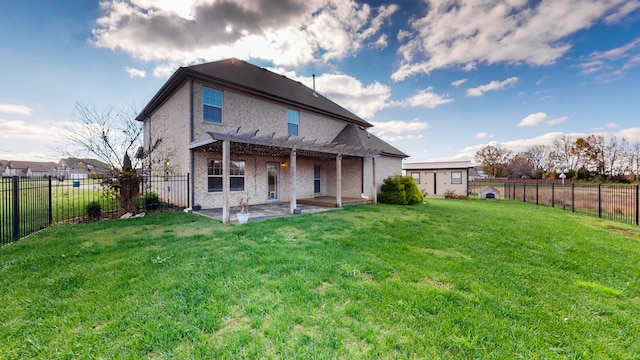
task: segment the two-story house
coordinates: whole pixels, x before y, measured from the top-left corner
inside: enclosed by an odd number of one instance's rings
[[[252,205],[273,202],[290,202],[292,213],[300,200],[322,196],[335,197],[335,205],[340,207],[344,198],[366,198],[374,200],[384,178],[402,172],[402,161],[407,155],[370,133],[371,124],[301,83],[238,59],[227,59],[219,61],[179,68],[167,81],[136,118],[144,127],[144,151],[157,161],[145,161],[145,171],[157,170],[191,174],[191,204],[209,208],[223,208],[223,221],[228,221],[230,208],[238,204],[240,198],[249,198]],[[164,158],[157,162],[158,154]]]

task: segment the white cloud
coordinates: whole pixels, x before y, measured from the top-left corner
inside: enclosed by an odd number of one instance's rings
[[[91,43],[96,46],[125,52],[139,60],[161,62],[160,69],[154,70],[154,75],[167,74],[166,69],[229,57],[264,59],[278,66],[297,66],[319,61],[327,62],[344,58],[358,52],[364,44],[373,43],[382,46],[387,39],[379,33],[381,29],[398,9],[398,5],[385,5],[373,8],[369,5],[359,3],[354,0],[334,2],[323,0],[283,0],[279,2],[231,0],[223,1],[203,0],[187,2],[140,0],[128,2],[116,0],[107,0],[100,3],[102,15],[96,22],[97,26],[92,31]]]
[[[3,128],[0,132],[0,137],[9,140],[36,140],[41,141],[44,143],[50,143],[52,139],[60,138],[62,133],[59,126],[47,125],[40,123],[30,123],[19,120],[0,119],[0,128]]]
[[[430,126],[427,122],[423,122],[416,120],[410,122],[404,121],[373,122],[374,127],[369,130],[383,140],[389,142],[396,142],[406,140],[422,139],[425,136],[420,132],[430,128]]]
[[[588,75],[596,73],[606,72],[614,69],[610,74],[617,75],[621,75],[628,70],[632,68],[640,65],[640,38],[637,38],[632,41],[622,46],[605,51],[596,51],[588,55],[584,62],[576,66],[581,69],[581,75]]]
[[[619,125],[616,123],[610,122],[612,123],[607,123],[606,126],[608,128],[612,128],[610,129],[617,128]]]
[[[507,88],[514,85],[520,79],[517,77],[512,77],[502,81],[492,81],[488,84],[479,86],[474,88],[469,88],[467,91],[467,97],[477,97],[482,96],[485,92],[489,91],[500,90]]]
[[[337,73],[333,74],[323,74],[316,76],[316,91],[320,94],[348,109],[365,120],[372,117],[378,111],[391,106],[395,106],[394,102],[390,101],[391,95],[391,89],[389,86],[376,82],[365,84],[358,79],[344,74]],[[313,81],[312,77],[299,76],[293,71],[287,71],[282,68],[269,68],[269,70],[286,76],[291,79],[306,85],[312,88]]]
[[[462,79],[452,82],[451,85],[455,87],[458,87],[467,82],[467,79],[465,78],[466,79]]]
[[[633,128],[623,129],[614,134],[615,135],[620,138],[623,138],[630,142],[640,142],[640,127],[635,127]]]
[[[485,132],[481,132],[477,133],[473,136],[477,139],[483,139],[487,137],[489,135]]]
[[[388,45],[387,36],[386,34],[382,34],[375,42],[371,43],[371,46],[378,49],[382,50],[383,49]]]
[[[380,134],[387,133],[393,133],[398,134],[403,133],[409,131],[416,131],[429,129],[430,125],[426,122],[414,121],[409,122],[403,121],[390,121],[386,122],[372,122],[372,125],[374,125],[373,131]]]
[[[426,88],[428,89],[418,91],[416,94],[397,104],[403,107],[419,107],[434,108],[440,105],[448,103],[453,102],[453,99],[447,97],[433,92],[433,87]]]
[[[23,105],[9,104],[0,104],[0,113],[10,114],[25,115],[31,115],[33,111],[32,110],[32,109],[28,107]]]
[[[520,127],[529,127],[533,126],[546,125],[550,126],[559,124],[566,121],[569,117],[565,116],[553,119],[548,119],[548,115],[543,112],[537,112],[539,113],[534,113],[527,116],[520,121],[517,126]]]
[[[129,75],[130,77],[131,78],[137,77],[144,78],[146,77],[146,71],[129,67],[124,68]]]
[[[615,12],[605,18],[604,22],[608,24],[616,23],[620,21],[634,11],[640,8],[640,1],[630,1],[625,3],[617,9],[616,8]]]
[[[618,14],[612,21],[630,13],[633,6],[623,9],[628,1],[624,0],[575,0],[567,1],[547,0],[531,3],[525,0],[487,1],[472,1],[426,0],[428,10],[424,16],[417,16],[410,21],[412,35],[401,37],[409,40],[399,48],[398,52],[403,59],[401,65],[392,75],[393,80],[400,81],[417,74],[428,73],[437,69],[459,67],[465,70],[470,70],[481,64],[509,63],[514,64],[525,63],[534,66],[542,66],[552,64],[572,48],[567,39],[571,34],[590,27],[607,16]]]

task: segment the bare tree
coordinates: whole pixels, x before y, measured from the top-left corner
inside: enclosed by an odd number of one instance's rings
[[[142,126],[135,118],[137,112],[134,106],[118,110],[112,107],[101,109],[85,103],[76,102],[70,123],[63,128],[67,142],[72,148],[64,152],[73,156],[77,153],[89,154],[108,164],[116,170],[122,170],[126,153],[131,159],[135,152],[142,144]]]
[[[485,173],[491,177],[503,177],[507,176],[507,167],[512,154],[512,152],[501,146],[497,146],[487,145],[475,153],[475,160],[482,166]]]
[[[540,179],[544,173],[548,170],[547,165],[550,152],[549,146],[539,145],[529,147],[524,154],[533,169],[531,174],[528,174],[533,178]]]
[[[72,152],[88,154],[110,165],[114,171],[114,176],[117,181],[110,181],[106,184],[119,195],[122,207],[125,212],[135,212],[140,182],[137,171],[137,164],[132,164],[131,159],[141,160],[151,157],[154,151],[163,140],[159,136],[151,141],[147,151],[142,151],[143,136],[143,128],[142,123],[135,120],[137,112],[135,106],[118,110],[111,107],[99,109],[92,105],[76,102],[72,116],[72,120],[64,129],[68,144],[73,148]]]

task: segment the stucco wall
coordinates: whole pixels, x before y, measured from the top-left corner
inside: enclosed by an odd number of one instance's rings
[[[448,191],[454,191],[456,195],[468,195],[468,169],[439,169],[437,170],[407,170],[405,175],[410,176],[416,172],[420,174],[420,181],[417,185],[425,194],[432,196],[443,196]],[[462,182],[461,184],[451,184],[452,176],[452,172],[461,172]],[[434,172],[436,174],[435,193],[434,190]]]

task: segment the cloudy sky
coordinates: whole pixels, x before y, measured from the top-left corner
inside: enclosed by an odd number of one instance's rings
[[[314,73],[318,91],[375,125],[374,132],[411,156],[408,161],[453,159],[472,160],[475,152],[486,144],[501,145],[517,151],[533,145],[544,145],[563,135],[610,134],[640,143],[640,0],[404,0],[400,1],[300,0],[99,0],[2,0],[0,8],[0,159],[55,160],[61,156],[60,129],[70,119],[76,101],[102,108],[143,107],[177,67],[234,57],[265,67],[311,86]]]

